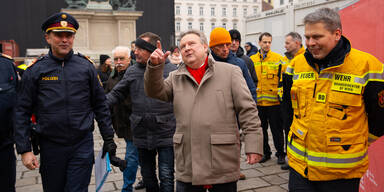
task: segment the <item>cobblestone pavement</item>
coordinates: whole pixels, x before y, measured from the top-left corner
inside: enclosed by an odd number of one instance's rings
[[[238,191],[245,192],[284,192],[288,190],[288,171],[281,170],[279,165],[277,165],[277,158],[275,157],[263,164],[249,165],[245,162],[246,158],[243,154],[242,156],[241,165],[241,172],[245,174],[247,178],[238,182]],[[16,192],[41,192],[42,190],[41,178],[38,170],[29,170],[22,165],[21,156],[17,155],[17,169]],[[101,191],[110,192],[108,191],[115,192],[120,191],[123,184],[122,172],[117,168],[112,166],[112,171],[109,175]],[[125,152],[125,142],[123,139],[115,138],[115,141],[118,147],[116,155],[123,159]],[[97,129],[95,130],[94,135],[95,144],[94,147],[95,151],[95,155],[99,152],[102,147],[102,139]],[[95,191],[95,182],[94,173],[92,173],[91,182],[89,186],[89,191],[91,192]],[[269,132],[271,150],[274,150],[271,135]],[[135,190],[138,192],[145,192],[145,190]],[[139,171],[137,177],[141,178]]]

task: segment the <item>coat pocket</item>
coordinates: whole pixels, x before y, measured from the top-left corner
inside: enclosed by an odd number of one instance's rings
[[[350,167],[354,167],[358,166],[367,160],[368,151],[367,150],[368,146],[367,142],[367,138],[358,133],[345,133],[341,135],[339,134],[327,135],[327,155],[325,159],[327,166],[341,167],[344,168]]]
[[[137,115],[131,114],[129,119],[130,119],[131,130],[132,130],[133,135],[137,135],[141,134],[139,129],[138,128],[139,125],[142,119],[142,117]],[[144,131],[143,129],[142,131]]]
[[[366,138],[359,133],[352,133],[346,134],[348,133],[345,133],[341,134],[336,134],[338,135],[333,134],[327,135],[327,152],[331,154],[337,154],[356,153],[363,152],[366,147],[367,143],[367,138]]]
[[[302,118],[306,116],[306,112],[307,106],[305,95],[303,91],[300,87],[292,87],[291,90],[291,99],[292,107],[294,111],[294,116],[298,119]]]
[[[240,165],[240,151],[239,138],[234,134],[229,133],[227,134],[215,134],[211,135],[211,151],[212,155],[211,157],[213,172],[218,173],[229,172],[238,170]]]
[[[183,135],[182,133],[175,133],[173,137],[174,149],[176,164],[176,169],[179,171],[184,171],[185,163],[184,152]]]
[[[173,114],[169,114],[165,115],[157,115],[156,118],[156,122],[162,124],[166,124],[170,123],[175,122],[175,118]]]
[[[341,120],[346,120],[348,117],[348,113],[353,113],[354,110],[358,110],[358,109],[362,104],[362,96],[360,95],[353,94],[349,93],[337,92],[332,92],[329,97],[329,105],[328,109],[327,114],[328,117],[335,118]]]

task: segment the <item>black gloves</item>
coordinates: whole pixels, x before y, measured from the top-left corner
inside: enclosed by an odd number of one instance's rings
[[[115,156],[110,156],[110,160],[111,164],[117,167],[119,167],[119,169],[123,172],[124,170],[127,166],[127,162],[125,160],[121,160],[121,159]]]
[[[105,155],[108,151],[111,164],[117,167],[122,171],[126,168],[127,164],[125,160],[121,160],[120,158],[116,157],[116,150],[117,146],[114,141],[113,139],[113,135],[111,136],[109,136],[104,139],[103,149],[102,153],[102,157],[103,159]]]
[[[103,159],[107,151],[108,152],[109,152],[110,157],[116,155],[116,150],[117,146],[114,141],[113,139],[113,135],[111,136],[109,136],[104,139],[103,150],[102,157]]]

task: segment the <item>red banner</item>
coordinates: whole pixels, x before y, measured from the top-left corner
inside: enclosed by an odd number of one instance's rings
[[[383,192],[384,190],[384,136],[383,136],[369,146],[368,152],[369,164],[369,168],[361,179],[360,182],[360,187],[359,191],[362,192]]]

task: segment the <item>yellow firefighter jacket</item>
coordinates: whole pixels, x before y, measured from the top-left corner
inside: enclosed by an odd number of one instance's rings
[[[281,77],[282,67],[282,56],[278,54],[271,51],[267,53],[266,57],[263,57],[260,52],[250,57],[254,63],[256,74],[258,78],[258,82],[256,91],[257,93],[257,106],[272,106],[280,104],[278,97],[278,85]]]
[[[303,46],[302,46],[293,57],[293,58],[289,58],[286,56],[283,57],[282,62],[283,60],[282,70],[283,74],[285,72],[288,65],[290,61],[297,56],[301,54],[304,54],[305,50]]]
[[[322,70],[318,73],[313,67],[309,65],[304,54],[299,55],[292,60],[287,68],[286,72],[293,76],[293,82],[291,90],[291,99],[294,112],[293,120],[288,137],[288,143],[287,150],[290,166],[303,176],[313,181],[320,181],[340,179],[360,178],[364,173],[368,166],[367,148],[368,146],[368,120],[363,95],[366,86],[369,81],[384,81],[383,65],[376,58],[371,55],[355,49],[350,49],[350,52],[346,54],[343,63],[326,68]]]
[[[287,54],[283,57],[282,62],[282,70],[283,76],[282,74],[280,80],[278,87],[278,96],[280,101],[282,102],[283,98],[283,77],[284,73],[285,75],[286,69],[290,61],[297,56],[301,54],[304,54],[305,50],[303,46],[302,46],[295,55],[292,56],[292,58],[288,58],[287,55]]]

